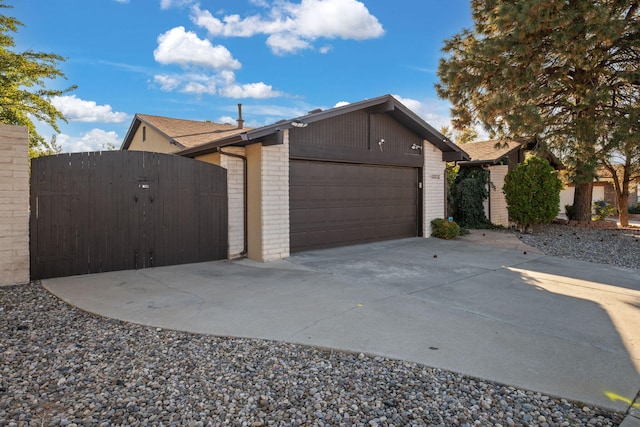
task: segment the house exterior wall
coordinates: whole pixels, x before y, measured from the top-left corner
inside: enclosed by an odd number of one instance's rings
[[[604,200],[605,200],[605,187],[604,183],[602,184],[598,183],[594,183],[592,190],[592,204],[597,201]]]
[[[292,142],[289,155],[295,159],[309,159],[325,161],[351,162],[365,164],[422,167],[423,160],[421,151],[410,147],[422,144],[422,140],[396,120],[383,113],[373,113],[368,110],[360,110],[311,123],[306,128],[293,128],[288,131]]]
[[[30,279],[29,252],[29,192],[28,149],[29,145],[28,128],[21,126],[6,125],[2,124],[0,128],[0,269],[0,286],[28,283]]]
[[[178,151],[179,147],[170,143],[165,135],[163,135],[148,125],[147,127],[144,123],[139,126],[134,135],[128,150],[156,152],[161,153],[172,153]]]
[[[227,170],[228,217],[228,234],[229,250],[228,255],[230,259],[238,257],[245,249],[244,234],[244,167],[242,159],[216,153],[212,153],[197,157],[195,159],[220,166]],[[224,152],[245,156],[245,149],[240,147],[225,147]]]
[[[489,190],[489,210],[490,214],[489,219],[492,224],[501,225],[505,227],[509,227],[509,220],[506,199],[502,189],[504,185],[505,177],[509,170],[509,165],[498,165],[489,167],[490,175],[490,180],[493,185]]]
[[[446,163],[442,159],[442,151],[427,141],[423,141],[423,154],[424,158],[423,171],[423,237],[430,237],[432,232],[431,225],[432,220],[438,218],[445,218],[446,198],[445,185],[446,187]]]
[[[560,193],[560,214],[563,215],[565,214],[565,205],[573,205],[575,191],[575,187],[572,185],[563,188]],[[592,190],[592,203],[601,200],[605,200],[605,187],[604,183],[594,183]]]
[[[249,226],[248,253],[248,258],[262,262],[273,261],[288,257],[290,252],[289,201],[289,133],[285,131],[283,144],[266,146],[255,144],[248,146],[246,150],[248,165],[248,222]]]

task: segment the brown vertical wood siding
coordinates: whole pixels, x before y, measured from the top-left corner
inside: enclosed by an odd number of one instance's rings
[[[421,167],[423,163],[422,151],[412,149],[413,144],[422,147],[422,139],[411,132],[392,118],[383,113],[372,114],[369,110],[361,110],[309,124],[306,128],[290,128],[290,158],[351,162],[360,163]],[[384,138],[384,142],[381,148],[378,142]]]

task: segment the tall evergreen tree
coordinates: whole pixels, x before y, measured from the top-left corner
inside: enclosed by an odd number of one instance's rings
[[[63,90],[50,89],[46,87],[47,80],[66,77],[58,68],[58,63],[64,61],[62,57],[52,53],[37,52],[30,50],[19,52],[14,52],[15,43],[11,33],[15,33],[22,24],[19,20],[1,13],[0,18],[0,123],[19,125],[28,127],[30,139],[30,152],[31,156],[41,151],[49,152],[53,149],[44,138],[37,133],[33,119],[47,123],[58,133],[58,120],[67,121],[62,113],[53,106],[51,98],[74,90],[77,86],[71,86]],[[13,8],[0,1],[0,10]]]
[[[597,166],[601,160],[598,156],[602,137],[614,131],[623,106],[612,101],[621,90],[637,99],[640,82],[640,25],[639,0],[471,0],[474,29],[466,29],[446,41],[438,71],[440,82],[436,86],[439,96],[451,100],[455,128],[463,128],[473,124],[481,124],[491,134],[540,142],[564,160],[576,189],[574,203],[577,219],[590,221],[592,184]]]

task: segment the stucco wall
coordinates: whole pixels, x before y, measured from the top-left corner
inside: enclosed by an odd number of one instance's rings
[[[0,129],[0,285],[10,285],[28,283],[30,278],[29,261],[29,185],[28,162],[28,149],[29,143],[27,127],[7,125],[1,124]]]
[[[491,223],[508,227],[509,225],[509,220],[506,199],[503,192],[504,181],[505,177],[509,170],[509,165],[497,165],[489,167],[490,175],[490,180],[493,185],[489,191],[489,206],[490,216],[488,217]]]
[[[446,214],[445,209],[445,203],[446,195],[445,191],[446,175],[445,171],[447,163],[442,160],[442,152],[430,143],[424,140],[423,145],[424,162],[423,171],[423,233],[424,237],[430,237],[432,232],[431,227],[431,221],[436,218],[444,218]]]
[[[572,185],[562,188],[560,195],[560,210],[559,214],[564,216],[565,212],[565,205],[572,205],[574,201],[575,187]],[[604,184],[594,184],[592,190],[592,203],[601,200],[605,200],[605,188]]]
[[[128,150],[137,151],[145,151],[163,153],[172,153],[178,151],[178,146],[170,144],[166,137],[150,127],[143,124],[141,124],[138,128],[132,139]]]

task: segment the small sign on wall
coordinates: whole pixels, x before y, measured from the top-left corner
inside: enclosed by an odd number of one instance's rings
[[[440,174],[434,174],[430,175],[431,180],[432,179],[435,179],[439,180],[440,178]]]

